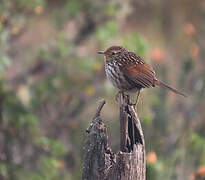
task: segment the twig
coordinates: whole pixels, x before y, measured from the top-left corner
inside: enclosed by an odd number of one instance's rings
[[[99,117],[102,109],[106,102],[104,99],[102,99],[99,104],[97,108],[96,114],[95,114],[94,118]]]

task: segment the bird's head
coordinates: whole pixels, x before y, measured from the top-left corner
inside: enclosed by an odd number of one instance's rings
[[[120,46],[112,46],[107,49],[108,50],[102,51],[98,51],[98,54],[103,54],[105,57],[105,61],[110,61],[116,59],[116,58],[121,56],[121,54],[127,51],[124,47]]]

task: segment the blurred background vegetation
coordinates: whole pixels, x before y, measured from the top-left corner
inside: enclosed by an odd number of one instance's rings
[[[114,99],[117,90],[106,80],[103,65],[103,58],[95,53],[112,45],[122,45],[144,57],[146,62],[152,64],[160,79],[187,93],[189,97],[185,99],[163,89],[155,88],[143,91],[138,106],[138,113],[141,119],[146,139],[147,163],[147,180],[184,180],[205,179],[205,60],[205,2],[189,0],[151,0],[147,1],[137,0],[120,0],[101,1],[89,0],[0,0],[0,180],[77,180],[81,178],[81,171],[83,152],[83,143],[86,135],[85,131],[96,110],[97,102],[103,97],[108,102],[103,110],[102,116],[108,127],[111,147],[116,153],[119,149],[119,136],[118,105]]]

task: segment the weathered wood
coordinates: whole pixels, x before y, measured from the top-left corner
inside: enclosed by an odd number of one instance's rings
[[[100,117],[100,112],[102,108],[106,101],[101,101],[98,110],[87,131],[88,134],[86,139],[84,151],[83,171],[82,178],[84,180],[146,180],[145,173],[146,168],[145,155],[145,146],[143,133],[140,122],[135,111],[134,107],[129,104],[129,95],[120,94],[120,112],[121,134],[121,141],[120,152],[116,154],[113,153],[107,143],[106,127],[102,121]]]
[[[126,141],[130,141],[128,139],[128,115],[126,111],[126,106],[127,102],[124,102],[128,99],[125,98],[123,93],[121,93],[119,94],[120,100],[120,118],[119,116],[120,120],[120,149],[122,152],[126,152],[128,151],[126,147],[127,147],[127,143],[129,143]]]
[[[101,101],[96,113],[96,114],[87,130],[88,135],[87,136],[84,149],[84,155],[82,179],[85,180],[100,180],[104,178],[105,161],[105,157],[106,153],[105,151],[107,148],[107,141],[106,128],[100,117],[100,112],[102,108],[105,103],[104,99],[103,101]]]

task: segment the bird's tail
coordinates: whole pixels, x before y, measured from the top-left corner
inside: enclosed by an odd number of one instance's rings
[[[155,85],[157,85],[164,88],[168,89],[177,94],[181,95],[185,97],[187,97],[187,95],[181,92],[176,89],[171,87],[165,83],[159,80],[155,80]]]

